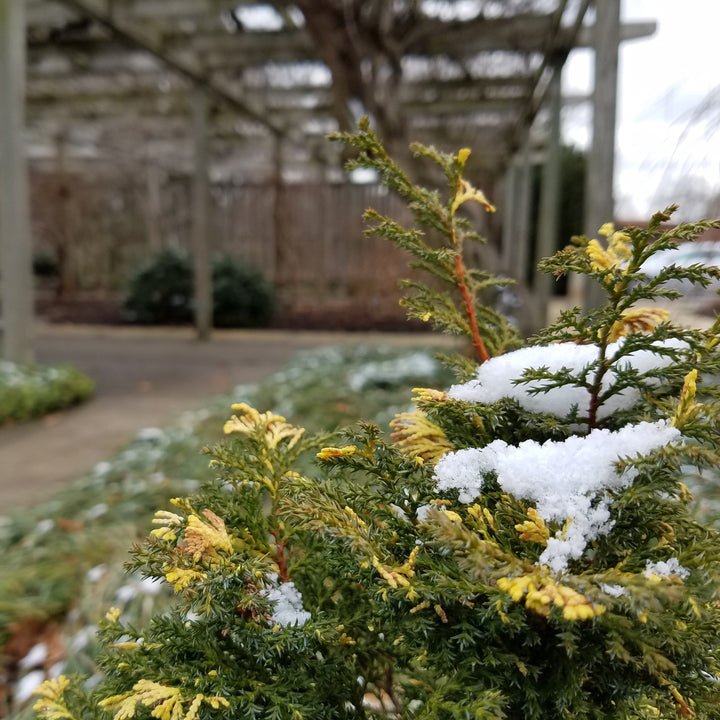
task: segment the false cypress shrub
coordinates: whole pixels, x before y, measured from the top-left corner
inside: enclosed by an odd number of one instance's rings
[[[190,259],[184,254],[169,250],[160,254],[132,278],[125,303],[126,316],[130,321],[142,324],[183,324],[193,321],[193,273]],[[273,289],[260,272],[246,267],[233,258],[224,256],[215,259],[212,264],[213,304],[213,324],[217,327],[266,327],[273,318],[277,305]]]
[[[365,422],[334,438],[310,436],[275,413],[239,404],[225,427],[229,440],[207,450],[217,478],[194,495],[173,500],[173,509],[159,509],[147,542],[131,553],[134,571],[174,587],[178,605],[143,628],[131,627],[111,608],[101,626],[105,679],[90,693],[64,676],[40,686],[36,708],[46,719],[99,717],[192,720],[196,718],[508,718],[520,720],[717,717],[720,697],[720,535],[692,515],[687,468],[718,465],[719,321],[707,332],[674,327],[666,313],[642,302],[678,296],[667,284],[678,278],[706,285],[718,269],[670,267],[651,279],[642,270],[645,260],[679,240],[693,240],[711,223],[699,222],[661,230],[674,208],[654,216],[646,228],[601,228],[604,240],[581,238],[542,265],[550,273],[577,272],[602,285],[607,302],[589,313],[572,308],[523,347],[504,318],[476,301],[481,290],[504,281],[465,266],[462,248],[475,236],[459,211],[467,201],[493,207],[462,175],[469,150],[450,156],[416,145],[415,152],[441,165],[449,182],[447,198],[411,184],[364,122],[356,135],[340,136],[360,151],[354,165],[370,166],[408,200],[418,227],[409,229],[369,211],[370,229],[414,253],[420,266],[447,284],[447,292],[414,281],[405,302],[411,314],[468,337],[475,358],[446,358],[459,377],[449,390],[417,388],[414,410],[396,416],[390,438]],[[424,243],[424,228],[446,236],[444,248]]]

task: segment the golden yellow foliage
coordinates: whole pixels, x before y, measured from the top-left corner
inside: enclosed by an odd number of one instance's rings
[[[521,533],[520,539],[526,541],[539,543],[544,546],[547,545],[547,541],[550,536],[550,532],[545,523],[542,517],[540,517],[535,508],[529,508],[527,512],[528,520],[523,523],[515,525],[515,530]]]
[[[150,715],[160,720],[195,720],[201,703],[205,702],[215,709],[222,707],[230,707],[226,698],[197,694],[189,698],[184,698],[180,689],[166,686],[143,678],[135,684],[131,692],[113,696],[100,701],[99,706],[110,711],[115,711],[114,720],[124,720],[134,717],[137,705],[141,704],[152,709]],[[189,706],[186,713],[185,706],[189,701]]]
[[[671,421],[671,425],[675,427],[680,426],[688,419],[693,416],[696,410],[700,407],[699,404],[694,402],[696,393],[697,369],[694,369],[684,377],[684,383],[677,409]]]
[[[216,558],[218,549],[228,554],[233,552],[232,542],[227,532],[224,521],[208,508],[201,513],[206,518],[207,522],[202,521],[197,515],[190,515],[187,520],[184,540],[178,548],[184,553],[192,556],[194,562],[198,562],[202,557]]]
[[[591,239],[587,244],[586,252],[591,261],[592,270],[600,271],[623,266],[630,257],[631,245],[629,236],[623,232],[615,231],[613,223],[606,223],[598,230],[599,234],[608,238],[606,248],[596,239]]]
[[[184,518],[174,513],[164,510],[160,510],[155,513],[152,524],[161,526],[151,531],[151,535],[171,542],[176,540],[177,536],[175,530],[184,524]]]
[[[205,579],[206,577],[205,573],[192,569],[175,567],[166,571],[165,578],[168,583],[173,584],[175,592],[181,592],[187,588]]]
[[[69,681],[63,674],[54,679],[49,679],[40,684],[32,693],[40,698],[33,704],[33,710],[44,720],[76,720],[64,703],[63,694],[69,683]]]
[[[331,447],[323,448],[316,456],[320,459],[333,459],[335,458],[351,456],[360,453],[357,447],[353,445],[349,445],[341,448]]]
[[[614,323],[611,328],[608,337],[609,342],[613,342],[620,338],[628,335],[632,333],[650,332],[659,324],[669,319],[669,312],[663,309],[643,307],[624,311],[622,314],[622,318]]]
[[[540,573],[534,573],[511,578],[500,578],[497,582],[498,588],[508,593],[514,602],[519,602],[523,601],[527,609],[547,618],[553,605],[562,609],[563,618],[572,621],[590,619],[605,612],[605,607],[600,604],[595,604],[584,595],[565,585],[555,583],[550,577],[545,577]]]
[[[117,622],[121,615],[121,610],[116,607],[112,607],[105,613],[105,618],[108,622],[113,623]]]
[[[451,210],[452,215],[459,207],[466,202],[472,201],[477,202],[482,205],[487,212],[495,212],[496,208],[491,204],[483,192],[471,185],[467,180],[461,178],[457,193],[452,201]]]
[[[425,462],[435,463],[446,453],[452,450],[452,446],[441,428],[429,420],[425,414],[419,411],[397,414],[390,423],[392,431],[391,437],[394,442],[403,452],[412,457],[419,457]]]
[[[383,565],[375,555],[372,559],[372,565],[389,585],[395,589],[401,586],[409,586],[409,579],[413,577],[415,573],[414,569],[415,565],[415,560],[420,547],[416,546],[411,553],[407,561],[403,565],[392,568],[389,568]]]
[[[288,423],[284,417],[270,412],[260,413],[254,408],[245,403],[232,404],[232,409],[243,412],[242,418],[234,415],[224,425],[225,434],[236,432],[244,434],[250,434],[263,430],[266,445],[270,449],[276,448],[281,441],[289,438],[288,449],[292,448],[305,432],[303,428],[298,428]]]

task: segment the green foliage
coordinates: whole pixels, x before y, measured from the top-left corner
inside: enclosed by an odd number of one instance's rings
[[[251,400],[258,407],[270,407],[287,418],[313,432],[332,431],[355,422],[360,417],[370,419],[386,430],[393,417],[407,408],[409,395],[413,387],[437,384],[443,385],[452,381],[453,375],[445,366],[433,357],[432,350],[410,347],[404,350],[385,346],[351,345],[333,346],[298,355],[289,365],[258,385]]]
[[[169,250],[160,254],[132,278],[125,303],[125,310],[130,321],[145,324],[179,324],[191,322],[193,317],[193,274],[189,258],[184,254]],[[276,300],[272,288],[259,272],[246,267],[229,257],[221,257],[213,260],[212,271],[213,293],[213,322],[216,327],[261,327],[269,324],[276,310]]]
[[[67,651],[66,672],[95,673],[98,645],[89,638],[97,621],[112,603],[118,605],[131,623],[146,623],[154,610],[166,609],[171,589],[164,583],[164,592],[157,592],[159,587],[128,576],[122,569],[129,545],[145,537],[155,508],[167,506],[171,498],[184,495],[215,477],[200,449],[204,446],[218,443],[228,408],[235,399],[233,395],[216,398],[200,410],[183,415],[172,427],[148,429],[121,451],[63,491],[31,507],[0,519],[0,674],[10,678],[15,674],[14,664],[18,659],[4,643],[17,644],[17,635],[32,634],[54,622],[62,621]],[[405,408],[412,385],[449,382],[450,374],[425,351],[355,344],[344,347],[325,347],[294,357],[287,366],[255,385],[242,387],[242,398],[258,405],[273,405],[303,425],[316,431],[330,430],[357,417],[368,417],[385,427],[394,414]]]
[[[245,267],[228,257],[221,257],[214,261],[212,270],[213,292],[213,322],[216,327],[263,327],[268,325],[274,317],[277,304],[273,289],[260,272]]]
[[[358,157],[347,164],[350,170],[361,167],[376,170],[385,184],[406,199],[418,228],[406,229],[395,221],[368,209],[364,217],[372,224],[367,234],[383,236],[417,258],[410,266],[424,272],[431,277],[431,284],[415,281],[405,281],[401,284],[413,291],[402,300],[410,317],[432,322],[435,326],[453,334],[464,335],[473,343],[478,359],[483,360],[518,344],[517,333],[504,317],[482,302],[483,294],[513,282],[476,268],[466,269],[463,256],[464,243],[483,241],[466,219],[458,214],[459,208],[467,202],[477,202],[489,213],[495,210],[482,193],[463,178],[462,173],[470,151],[465,148],[454,156],[417,144],[410,146],[414,154],[426,158],[441,168],[447,180],[449,192],[444,202],[439,193],[414,184],[387,154],[382,144],[371,130],[366,118],[360,122],[357,134],[331,134],[331,139],[344,141],[359,151]],[[431,245],[425,236],[426,232],[440,239],[438,248]],[[458,313],[458,302],[462,309]]]
[[[27,421],[71,406],[86,400],[94,391],[94,382],[78,370],[69,366],[55,367],[47,367],[20,365],[6,361],[0,361],[0,423],[18,421]]]
[[[37,252],[33,257],[33,272],[36,277],[43,278],[55,278],[59,273],[58,265],[54,256],[50,253],[46,251]]]
[[[601,228],[608,242],[582,238],[543,264],[547,272],[577,272],[602,285],[608,302],[592,312],[568,311],[523,349],[498,354],[516,340],[502,319],[477,304],[479,285],[494,280],[464,268],[461,238],[469,231],[454,213],[465,200],[487,201],[460,176],[469,150],[452,158],[418,146],[415,150],[442,165],[450,183],[450,200],[412,185],[387,157],[366,123],[348,141],[366,153],[360,158],[409,199],[417,222],[446,236],[442,249],[429,248],[418,233],[371,214],[372,228],[411,250],[430,274],[453,285],[449,293],[418,284],[407,302],[412,314],[430,313],[437,323],[470,338],[480,361],[474,379],[447,391],[416,388],[417,412],[400,413],[388,439],[375,424],[364,422],[331,439],[311,435],[273,412],[262,413],[242,402],[224,428],[230,439],[207,450],[215,479],[156,513],[151,534],[132,554],[131,569],[174,589],[177,606],[135,629],[110,609],[102,626],[104,681],[77,703],[77,685],[45,683],[37,708],[46,719],[151,716],[161,720],[205,718],[343,718],[494,719],[715,718],[720,700],[720,533],[703,525],[693,513],[686,481],[689,468],[715,466],[720,462],[720,416],[716,382],[720,369],[720,320],[707,332],[673,327],[664,311],[636,303],[674,297],[668,283],[683,279],[704,285],[720,273],[711,267],[669,268],[652,279],[643,274],[643,264],[653,253],[719,224],[702,222],[661,231],[673,208],[655,216],[644,229]]]
[[[130,321],[145,324],[173,324],[190,322],[192,318],[192,300],[193,296],[192,271],[189,260],[186,255],[170,250],[161,253],[131,279],[125,304],[125,310]]]

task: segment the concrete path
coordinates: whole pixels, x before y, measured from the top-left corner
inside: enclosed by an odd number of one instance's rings
[[[141,427],[168,425],[183,411],[199,407],[208,398],[228,391],[238,384],[257,382],[283,366],[296,352],[324,345],[373,342],[401,345],[422,345],[426,337],[415,334],[381,334],[256,331],[217,331],[210,342],[196,342],[190,329],[173,329],[73,326],[42,326],[37,331],[36,362],[45,365],[73,364],[97,382],[95,397],[81,406],[26,424],[0,428],[0,515],[43,500],[89,471],[97,463],[110,457],[133,438]],[[433,344],[440,339],[434,334]]]
[[[73,364],[97,382],[95,398],[83,405],[28,424],[0,428],[0,515],[40,501],[87,473],[95,464],[112,456],[144,427],[169,424],[183,411],[200,407],[207,398],[226,392],[238,384],[257,382],[283,366],[294,353],[324,345],[373,342],[409,346],[446,343],[455,344],[457,340],[436,334],[427,336],[416,334],[255,331],[216,331],[211,342],[199,343],[189,328],[155,328],[41,325],[37,330],[36,353],[38,363],[46,365]],[[708,327],[714,319],[708,314],[698,314],[697,298],[672,305],[673,321],[692,327]]]

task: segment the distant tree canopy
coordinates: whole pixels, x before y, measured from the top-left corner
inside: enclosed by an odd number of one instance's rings
[[[488,16],[494,19],[534,10],[541,12],[537,0],[475,0],[474,7],[465,0],[401,0],[395,3],[384,0],[275,0],[274,5],[286,18],[291,7],[301,9],[306,27],[316,44],[321,57],[332,73],[333,112],[341,130],[353,130],[359,115],[368,113],[373,117],[376,127],[393,154],[406,151],[407,143],[407,119],[403,112],[399,90],[403,72],[402,58],[412,54],[421,55],[429,54],[431,43],[441,33],[461,28],[468,33],[488,22]],[[462,47],[458,45],[456,58],[462,66]]]

